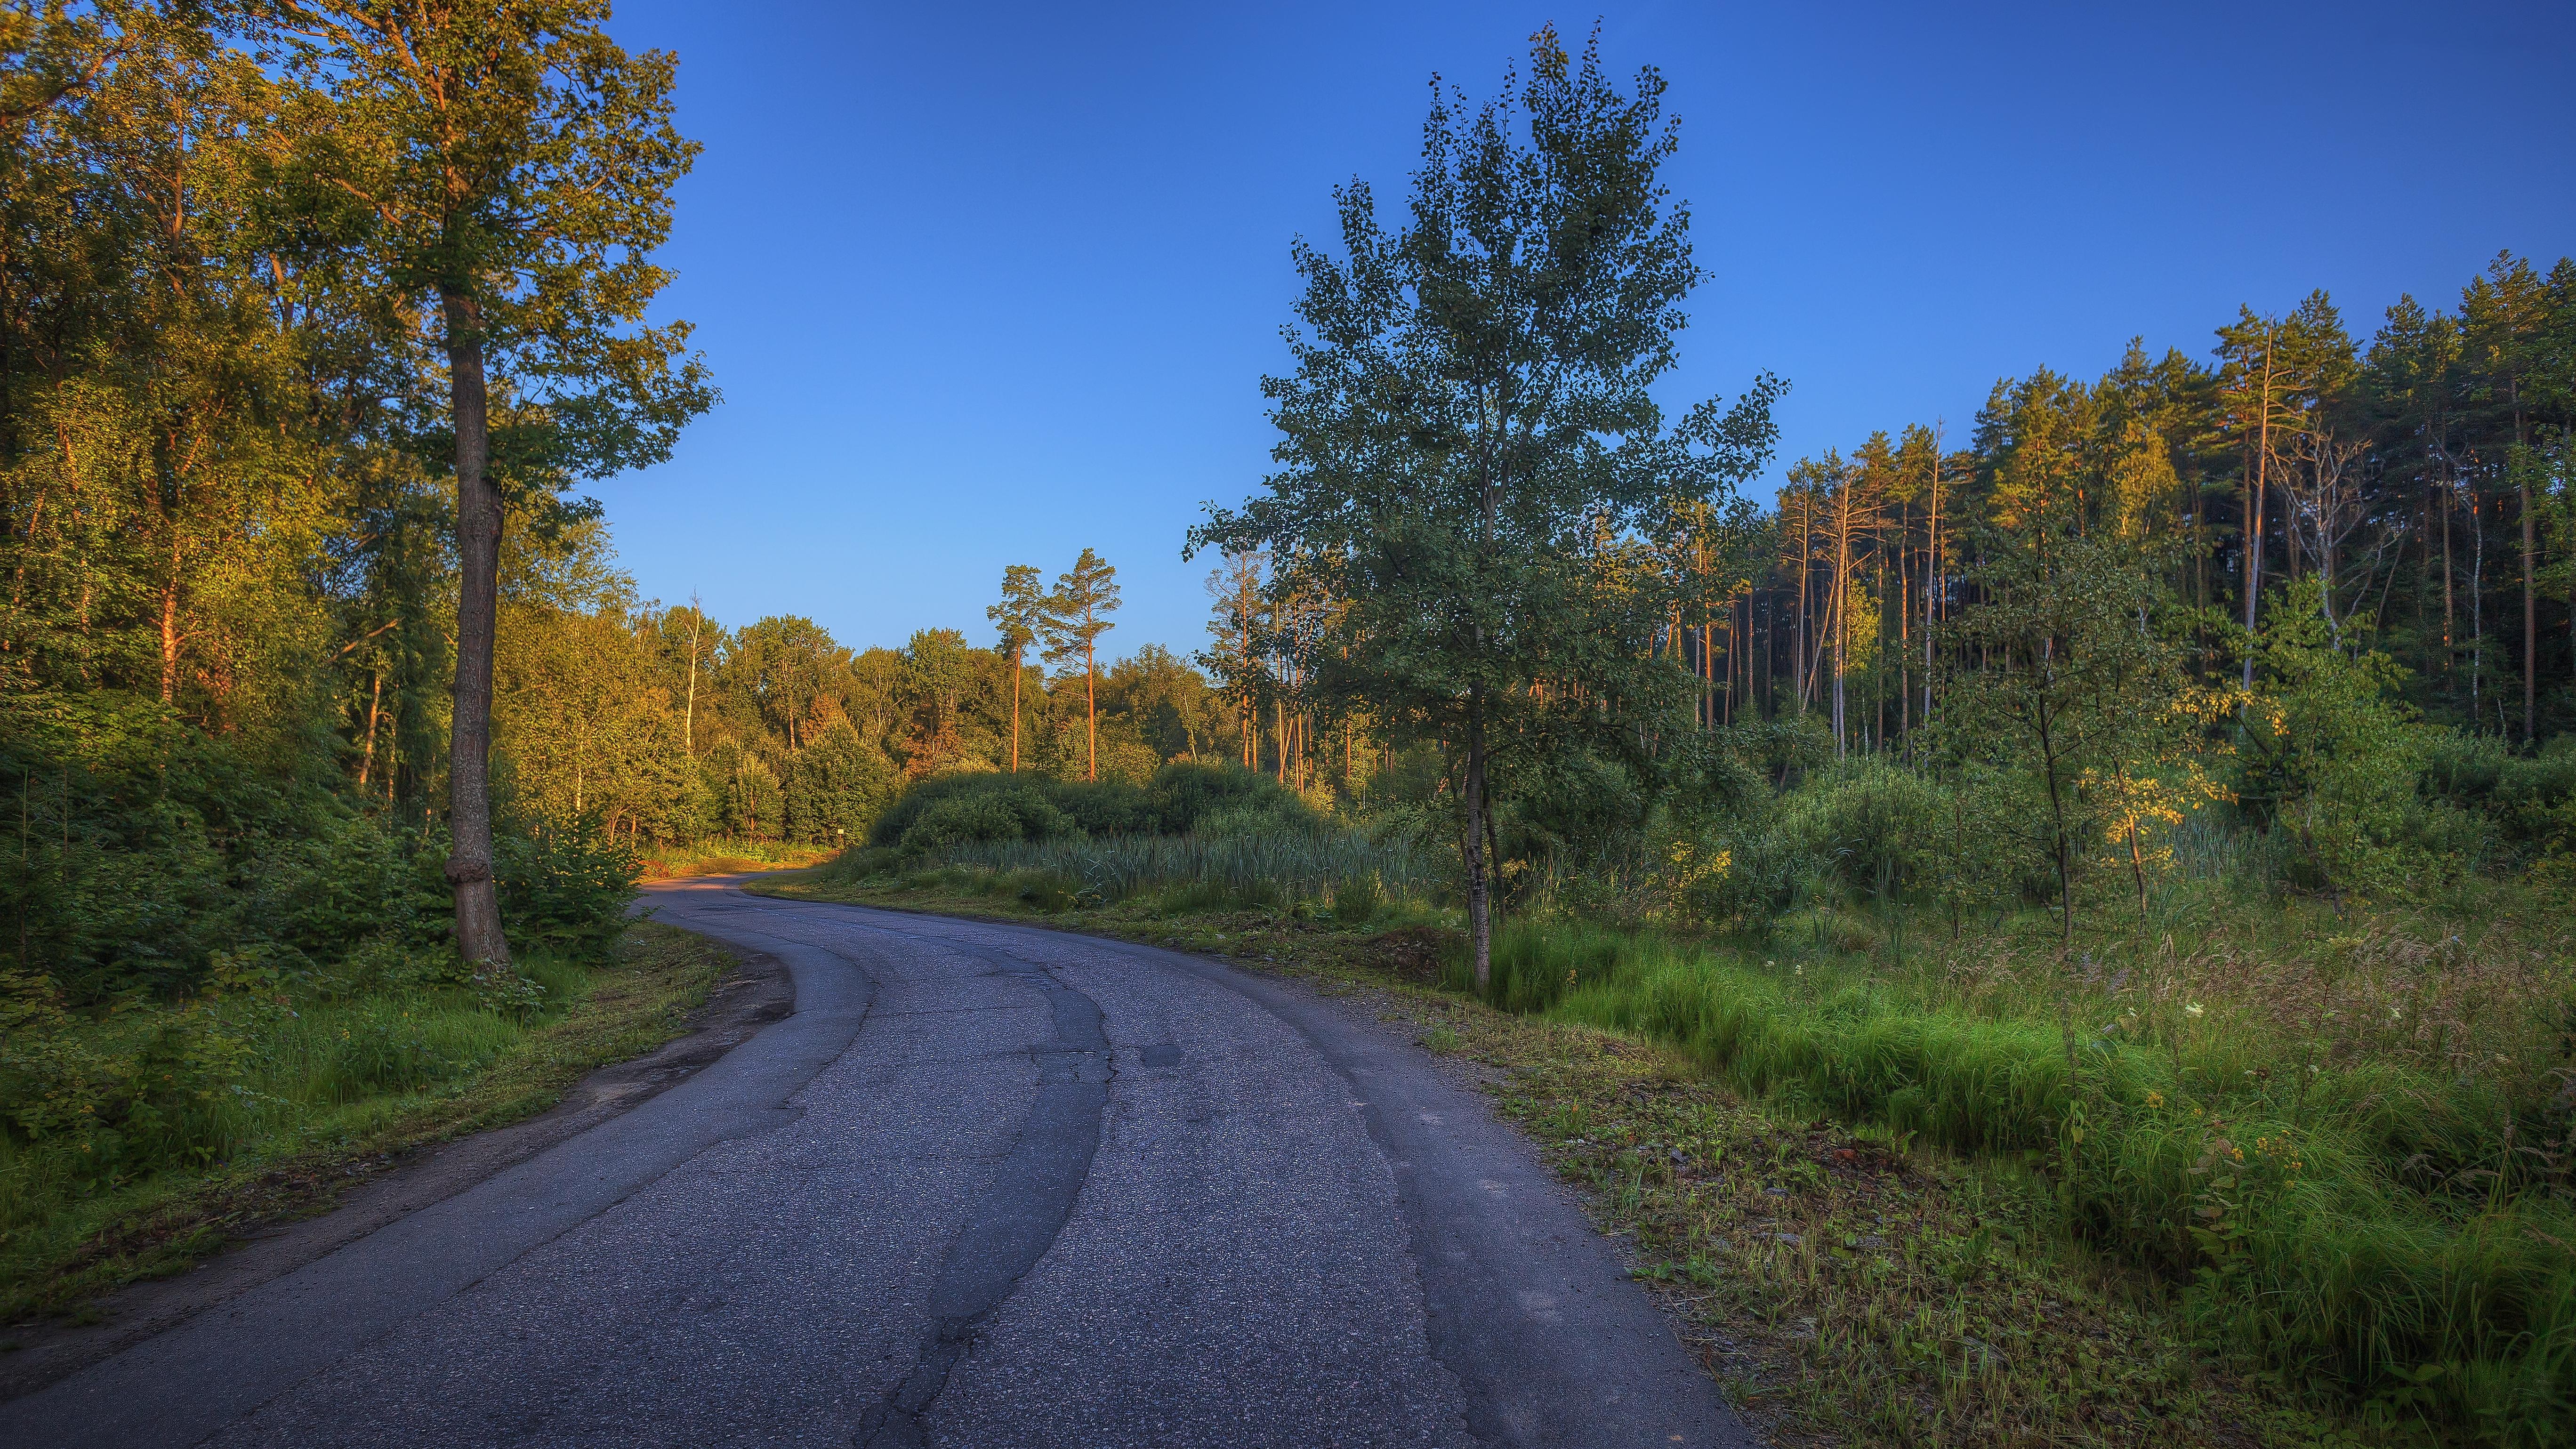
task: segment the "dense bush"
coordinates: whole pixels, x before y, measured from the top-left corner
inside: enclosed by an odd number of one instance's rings
[[[786,839],[807,844],[830,844],[843,839],[865,839],[866,830],[898,788],[896,770],[879,749],[865,740],[847,722],[835,722],[816,742],[791,756],[779,791],[778,826]]]
[[[959,791],[931,801],[914,816],[896,843],[903,849],[916,854],[933,852],[966,843],[1048,838],[1077,830],[1072,817],[1052,803],[1041,790],[1025,784],[1008,789]]]
[[[2494,737],[2444,734],[2427,749],[2422,772],[2424,791],[2433,799],[2477,814],[2489,823],[2510,864],[2529,865],[2576,855],[2576,735],[2553,740],[2536,756],[2518,754]]]
[[[1238,768],[1184,762],[1163,766],[1142,787],[1119,781],[1080,782],[1033,774],[972,773],[933,777],[917,783],[879,814],[868,836],[869,845],[923,851],[963,842],[1038,839],[1077,832],[1091,836],[1184,834],[1202,828],[1239,830],[1312,825],[1318,817],[1269,777]]]

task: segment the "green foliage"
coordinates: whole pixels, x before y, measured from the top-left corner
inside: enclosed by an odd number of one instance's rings
[[[917,812],[895,842],[905,851],[917,854],[941,852],[960,844],[1047,838],[1073,831],[1073,817],[1058,808],[1040,791],[1023,784],[1008,789],[955,792],[933,801]]]
[[[2452,880],[2478,855],[2479,821],[2419,787],[2444,733],[2420,722],[2398,693],[2403,671],[2386,655],[2359,646],[2365,631],[2356,623],[2339,628],[2324,614],[2320,582],[2312,578],[2294,582],[2277,602],[2255,656],[2259,688],[2244,736],[2236,794],[2254,819],[2283,833],[2295,848],[2294,883],[2309,888],[2387,896],[2424,895]]]
[[[1316,824],[1314,812],[1267,777],[1233,767],[1179,762],[1162,767],[1141,787],[1114,780],[1092,783],[1028,775],[972,774],[935,777],[915,784],[877,816],[868,843],[920,851],[968,840],[1043,839],[1076,832],[1092,836],[1180,834],[1203,828],[1251,830]],[[939,823],[915,840],[914,829],[936,813]]]
[[[818,742],[792,756],[782,785],[779,817],[784,835],[791,840],[820,845],[865,836],[866,831],[895,791],[897,780],[892,764],[845,722],[834,722]]]
[[[1430,901],[1454,895],[1454,866],[1400,838],[1381,838],[1341,829],[1223,835],[1062,837],[959,845],[944,852],[927,873],[954,887],[992,876],[1034,871],[1071,884],[1076,903],[1102,905],[1152,897],[1170,914],[1253,905],[1287,908],[1305,905],[1339,914],[1346,900],[1357,906],[1356,919],[1375,919],[1391,901]],[[826,879],[853,881],[866,877],[833,871]],[[878,857],[878,868],[900,868],[900,862]]]
[[[2205,1333],[2298,1382],[2342,1382],[2360,1400],[2401,1396],[2499,1442],[2548,1442],[2576,1391],[2576,1265],[2560,1247],[2574,1231],[2557,1141],[2569,1130],[2552,1023],[2576,1020],[2576,985],[2562,959],[2525,962],[2509,937],[2483,951],[2376,925],[2288,968],[2247,960],[2138,955],[2073,971],[2006,970],[2010,947],[1988,942],[1909,972],[1829,953],[1764,963],[1579,923],[1520,921],[1497,939],[1491,996],[1498,1004],[1653,1037],[1688,1049],[1726,1080],[1789,1108],[1867,1122],[1973,1153],[2021,1157],[2049,1173],[2061,1228],[2176,1279]],[[2414,1031],[2418,1018],[2476,1038],[2470,1056],[2446,1052]],[[1469,980],[1462,953],[1450,962],[1453,984]]]
[[[575,960],[595,959],[622,927],[625,907],[634,897],[639,864],[633,854],[583,821],[569,827],[541,825],[527,830],[505,829],[496,836],[495,876],[513,936]]]

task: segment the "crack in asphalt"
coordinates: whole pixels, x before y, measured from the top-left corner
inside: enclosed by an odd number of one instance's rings
[[[910,1373],[863,1416],[854,1442],[862,1449],[910,1449],[927,1444],[922,1417],[944,1390],[955,1365],[971,1350],[975,1336],[1052,1245],[1070,1215],[1098,1147],[1114,1065],[1095,1000],[1056,979],[1046,968],[996,952],[970,952],[1041,991],[1051,1011],[1054,1039],[1030,1051],[1039,1072],[1039,1090],[1016,1141],[952,1247],[929,1297],[930,1322]]]

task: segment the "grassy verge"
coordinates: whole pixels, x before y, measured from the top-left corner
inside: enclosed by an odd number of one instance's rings
[[[1701,1056],[1627,1031],[1492,1007],[1447,987],[1456,935],[1433,913],[1376,905],[1365,924],[1330,921],[1328,912],[1251,908],[1185,888],[1084,909],[1035,879],[946,869],[854,882],[819,873],[762,883],[764,893],[1031,921],[1232,958],[1253,968],[1305,975],[1332,990],[1367,990],[1428,1047],[1481,1068],[1501,1114],[1521,1125],[1607,1230],[1628,1238],[1636,1273],[1678,1313],[1695,1348],[1766,1439],[1786,1445],[2228,1445],[2431,1442],[2431,1433],[2401,1414],[2366,1421],[2197,1344],[2183,1302],[2155,1278],[2066,1236],[2051,1182],[2014,1157],[1959,1151],[1916,1134],[1845,1124],[1792,1102],[1753,1099],[1714,1077]]]
[[[233,1085],[243,1103],[221,1126],[221,1151],[205,1166],[179,1164],[104,1182],[65,1172],[58,1156],[20,1143],[0,1157],[0,1322],[67,1310],[117,1284],[182,1270],[248,1226],[300,1216],[328,1207],[340,1192],[415,1148],[541,1113],[594,1067],[641,1054],[674,1037],[735,959],[715,943],[673,928],[640,922],[626,928],[601,965],[585,967],[540,959],[524,964],[546,991],[540,1007],[512,1014],[456,988],[427,988],[282,1004],[234,1037],[253,1065]]]
[[[813,866],[834,854],[834,848],[769,841],[714,840],[688,845],[658,846],[640,859],[640,878],[647,880],[682,879]]]

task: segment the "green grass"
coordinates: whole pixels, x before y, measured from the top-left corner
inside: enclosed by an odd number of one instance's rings
[[[649,880],[674,879],[812,867],[837,853],[832,847],[763,840],[712,839],[688,844],[658,844],[641,856],[641,878]]]
[[[629,926],[597,967],[535,955],[520,964],[542,991],[529,1006],[453,984],[374,981],[368,990],[294,981],[208,1003],[140,1008],[63,1026],[48,1042],[57,1092],[88,1080],[104,1104],[140,1101],[111,1127],[0,1135],[0,1321],[61,1309],[124,1281],[181,1269],[245,1226],[313,1210],[394,1153],[541,1112],[592,1067],[640,1054],[673,1037],[734,959],[705,939],[647,922]],[[159,1096],[118,1089],[101,1074],[157,1069],[189,1088]],[[9,1046],[20,1066],[39,1048],[32,1038]],[[11,1102],[16,1117],[33,1115],[27,1102]],[[76,1103],[57,1117],[83,1117]]]
[[[2189,958],[2165,944],[2066,964],[1994,938],[1900,965],[1828,951],[1762,958],[1569,923],[1517,923],[1497,943],[1493,997],[1506,1006],[1672,1045],[1710,1076],[1790,1110],[1885,1128],[1963,1153],[2019,1164],[2047,1180],[2053,1231],[2126,1260],[2174,1285],[2200,1337],[2255,1358],[2288,1381],[2342,1383],[2362,1405],[2431,1411],[2477,1439],[2506,1443],[2563,1442],[2576,1415],[2576,1217],[2566,1192],[2566,1031],[2576,1015],[2563,946],[2493,926],[2476,946],[2397,920],[2311,941],[2214,942]]]

